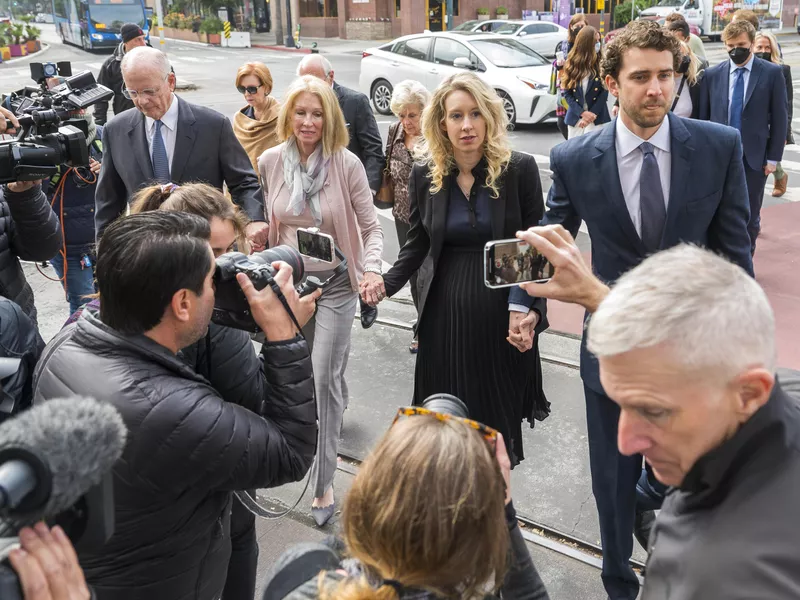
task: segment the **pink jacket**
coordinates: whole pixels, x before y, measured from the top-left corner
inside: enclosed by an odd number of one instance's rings
[[[332,155],[326,181],[320,193],[320,202],[327,202],[334,217],[335,242],[347,259],[352,289],[358,292],[358,285],[366,267],[382,269],[383,234],[373,202],[372,194],[363,165],[353,153],[343,148]],[[278,228],[273,214],[276,201],[288,203],[289,191],[284,179],[282,152],[285,142],[265,151],[258,160],[258,168],[264,194],[265,216],[270,225],[269,232],[269,247],[276,246],[278,239]]]

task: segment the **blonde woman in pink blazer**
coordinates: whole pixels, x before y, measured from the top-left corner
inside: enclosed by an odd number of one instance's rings
[[[279,115],[277,129],[283,143],[264,152],[257,162],[265,197],[266,218],[269,224],[269,247],[284,244],[297,248],[296,233],[298,228],[317,227],[324,233],[330,234],[347,259],[349,277],[341,277],[325,291],[317,302],[317,313],[303,330],[311,347],[319,416],[319,439],[317,456],[312,472],[314,496],[311,512],[317,524],[323,526],[336,511],[333,487],[333,479],[337,464],[337,446],[348,397],[344,375],[350,348],[350,339],[360,288],[383,289],[381,273],[383,238],[363,164],[347,149],[348,135],[345,121],[332,88],[323,81],[306,75],[294,81],[288,90]],[[335,266],[306,259],[305,271],[324,280]],[[372,291],[377,303],[381,291]]]

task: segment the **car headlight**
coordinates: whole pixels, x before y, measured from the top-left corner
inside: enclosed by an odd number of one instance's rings
[[[547,91],[549,88],[549,86],[544,84],[538,83],[521,77],[517,77],[520,81],[532,89],[539,91]]]
[[[101,41],[104,39],[102,34],[96,33],[92,33],[91,36],[92,39],[97,41]]]

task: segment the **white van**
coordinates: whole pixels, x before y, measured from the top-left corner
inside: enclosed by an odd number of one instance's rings
[[[703,36],[707,36],[712,40],[718,40],[724,28],[724,23],[719,19],[713,19],[714,13],[714,0],[661,0],[654,6],[644,10],[640,13],[640,17],[664,17],[676,12],[683,15],[687,23],[697,26]]]

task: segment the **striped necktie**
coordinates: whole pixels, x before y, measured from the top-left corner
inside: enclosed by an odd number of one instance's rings
[[[161,132],[162,120],[155,120],[155,130],[152,142],[152,162],[153,170],[156,181],[162,184],[169,183],[171,180],[169,162],[165,145]]]

